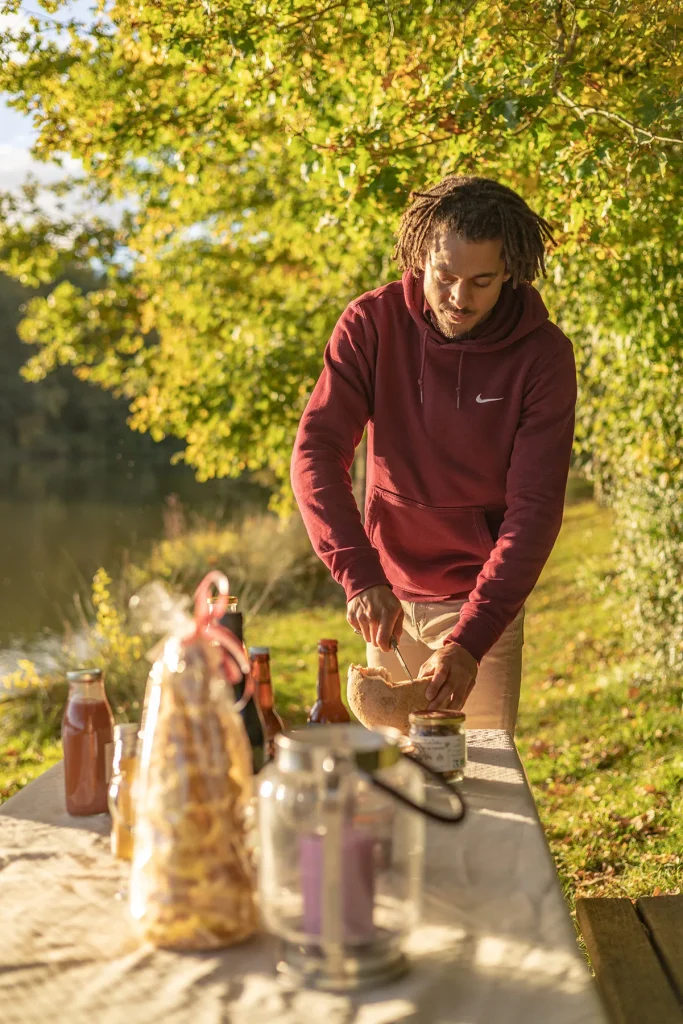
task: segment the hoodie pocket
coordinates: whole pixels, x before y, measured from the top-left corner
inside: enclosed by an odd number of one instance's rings
[[[378,551],[385,573],[392,584],[409,593],[427,597],[463,594],[471,589],[481,567],[488,558],[494,544],[482,507],[440,507],[427,505],[375,486],[369,501],[365,526],[368,537]]]

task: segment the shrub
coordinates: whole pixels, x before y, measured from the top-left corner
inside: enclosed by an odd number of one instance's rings
[[[239,597],[241,607],[246,614],[324,604],[341,598],[342,592],[312,550],[302,522],[298,514],[286,520],[269,514],[248,516],[238,525],[225,526],[205,522],[191,529],[181,526],[182,518],[175,516],[172,534],[156,544],[143,564],[129,566],[126,575],[127,588],[132,592],[151,580],[164,580],[174,589],[191,595],[205,573],[213,567],[222,570],[229,578],[231,591]]]

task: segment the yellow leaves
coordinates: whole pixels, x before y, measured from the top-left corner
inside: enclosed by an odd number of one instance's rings
[[[17,659],[18,669],[11,673],[8,673],[0,677],[0,686],[6,690],[27,690],[34,689],[42,685],[42,680],[34,663],[27,659]]]

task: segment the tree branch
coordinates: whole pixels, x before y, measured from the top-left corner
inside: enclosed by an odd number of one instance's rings
[[[563,0],[557,0],[555,11],[555,22],[558,30],[557,45],[558,58],[556,62],[551,83],[551,92],[556,93],[561,83],[563,69],[573,57],[578,40],[579,30],[575,12],[571,34],[568,41],[562,10]]]
[[[584,119],[588,116],[598,116],[627,128],[634,141],[640,144],[644,141],[656,141],[679,145],[683,145],[683,139],[657,135],[638,126],[621,115],[601,107],[583,106],[572,100],[558,88],[556,95],[565,105],[576,112]]]

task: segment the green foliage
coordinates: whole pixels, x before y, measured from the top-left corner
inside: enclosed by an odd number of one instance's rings
[[[4,457],[55,457],[59,458],[104,457],[113,453],[134,454],[152,460],[169,459],[178,446],[177,441],[156,446],[150,437],[132,433],[126,423],[128,409],[124,399],[117,400],[97,387],[89,386],[75,378],[70,367],[60,367],[38,383],[28,383],[20,373],[28,352],[17,336],[17,326],[22,317],[23,304],[36,296],[36,291],[0,273],[0,447]],[[73,280],[83,289],[94,280],[91,273],[88,283],[80,273]],[[49,291],[49,285],[39,289],[39,294]]]
[[[312,0],[211,0],[145,0],[102,5],[92,24],[55,28],[54,20],[32,15],[27,30],[6,31],[0,82],[12,105],[34,116],[41,159],[80,159],[83,177],[60,188],[61,196],[125,204],[116,223],[79,213],[46,217],[34,190],[1,200],[0,267],[31,285],[56,279],[67,266],[101,271],[101,285],[87,292],[65,282],[30,303],[21,330],[23,339],[39,346],[25,372],[34,381],[66,364],[80,377],[126,398],[134,429],[184,441],[183,457],[203,478],[253,471],[285,491],[292,440],[334,321],[349,298],[394,276],[388,256],[399,214],[410,190],[453,170],[494,176],[522,193],[555,227],[560,246],[543,293],[579,349],[582,381],[578,455],[619,512],[619,563],[634,566],[619,577],[628,599],[638,594],[654,628],[641,641],[658,648],[673,596],[658,597],[655,568],[663,553],[677,576],[678,542],[673,515],[658,525],[651,520],[660,489],[672,510],[678,503],[678,372],[681,209],[681,15],[678,0],[539,1],[440,0],[402,4],[373,0],[348,5]]]

